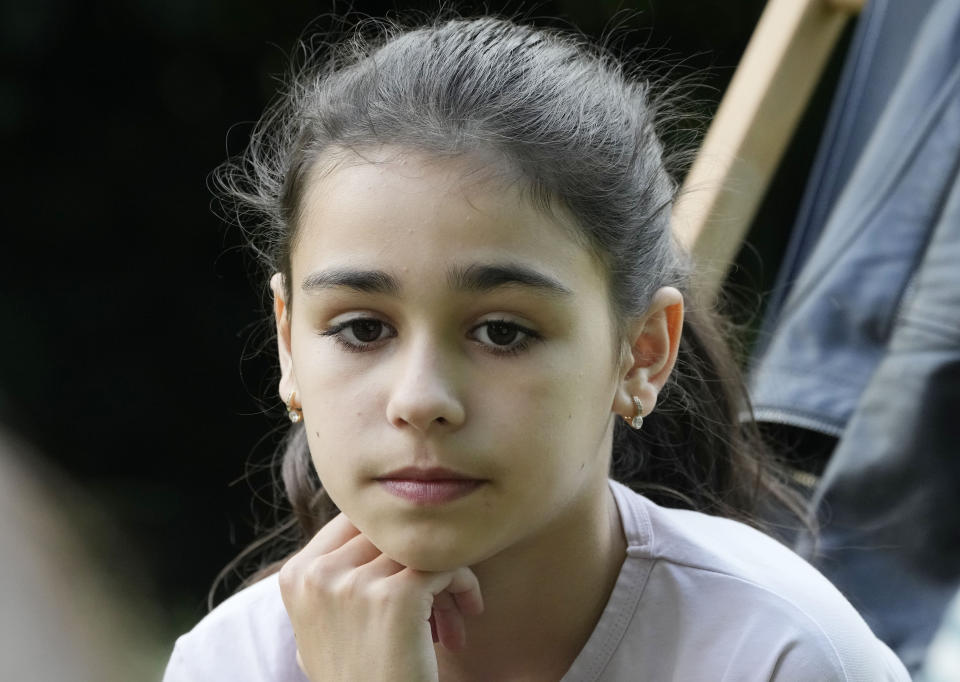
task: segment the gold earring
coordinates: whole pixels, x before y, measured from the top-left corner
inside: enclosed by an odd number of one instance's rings
[[[641,429],[643,422],[643,415],[642,417],[643,407],[642,402],[638,396],[633,396],[632,400],[634,404],[636,413],[632,418],[624,416],[624,421],[634,429],[637,430]]]
[[[291,392],[289,399],[285,402],[288,413],[288,417],[292,423],[296,424],[302,420],[302,409],[294,406],[293,402],[296,392],[295,390]]]

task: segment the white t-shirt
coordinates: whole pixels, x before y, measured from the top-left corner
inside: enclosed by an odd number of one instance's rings
[[[780,543],[743,524],[697,512],[660,507],[622,485],[611,480],[628,545],[627,554],[609,600],[597,626],[561,682],[715,682],[776,680],[782,682],[878,682],[911,680],[906,670],[889,648],[877,639],[847,600],[813,567]],[[163,682],[307,682],[295,661],[295,642],[274,575],[228,598],[176,642]]]

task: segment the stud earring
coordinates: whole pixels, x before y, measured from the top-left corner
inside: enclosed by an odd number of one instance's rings
[[[289,399],[286,402],[288,417],[292,423],[296,424],[302,420],[302,409],[294,406],[293,402],[295,397],[296,392],[295,390],[291,392]]]
[[[643,422],[643,415],[642,417],[643,407],[642,402],[638,396],[633,396],[632,399],[635,409],[636,414],[632,418],[624,416],[623,418],[626,423],[636,430],[641,429]]]

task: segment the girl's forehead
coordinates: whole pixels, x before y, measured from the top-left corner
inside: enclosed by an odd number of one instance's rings
[[[448,271],[475,263],[518,263],[584,285],[603,276],[592,253],[574,238],[574,229],[561,214],[554,216],[532,204],[520,183],[499,178],[472,158],[440,158],[408,154],[395,154],[332,164],[312,174],[305,188],[293,256],[294,277],[303,278],[308,272],[351,263],[393,271],[400,277],[404,271]]]

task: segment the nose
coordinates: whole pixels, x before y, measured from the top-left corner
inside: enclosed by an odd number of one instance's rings
[[[465,416],[464,406],[458,396],[455,363],[442,355],[437,345],[422,339],[414,342],[397,357],[398,363],[397,378],[391,390],[387,408],[387,419],[397,428],[411,428],[424,433],[437,428],[457,428],[464,422]]]

